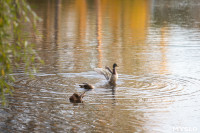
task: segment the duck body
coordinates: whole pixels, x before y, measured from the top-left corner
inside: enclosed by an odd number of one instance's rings
[[[110,85],[116,85],[116,82],[118,78],[118,74],[116,68],[117,67],[119,66],[115,63],[113,65],[113,69],[112,70],[108,67],[106,65],[105,69],[103,68],[95,68],[95,71],[100,74],[104,75],[104,76],[107,80]]]
[[[84,84],[80,85],[79,84],[80,88],[89,89],[87,90],[92,89],[96,88],[92,85],[87,83],[82,83]]]
[[[70,95],[70,99],[69,97],[70,102],[75,103],[83,103],[82,99],[84,95],[84,93],[80,95],[76,93],[74,93],[71,97]]]

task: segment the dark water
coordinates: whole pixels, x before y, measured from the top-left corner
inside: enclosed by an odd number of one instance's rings
[[[150,1],[144,0],[42,0],[33,0],[29,2],[36,12],[44,20],[38,23],[38,34],[35,39],[31,33],[29,27],[25,28],[25,32],[29,31],[29,37],[36,45],[36,50],[45,63],[45,65],[41,65],[33,80],[23,73],[22,69],[18,69],[14,74],[17,80],[13,85],[15,87],[15,91],[9,99],[10,103],[8,107],[0,109],[0,132],[6,133],[9,132],[132,132],[158,133],[185,132],[200,132],[200,64],[200,2],[197,0],[154,0]],[[105,78],[95,72],[94,68],[98,67],[111,66],[115,62],[119,65],[118,69],[119,77],[116,88],[112,89],[101,86],[106,83]],[[69,102],[69,98],[74,92],[81,93],[85,90],[79,87],[79,83],[87,82],[92,84],[97,87],[93,91],[88,91],[83,99],[84,103],[74,104]]]

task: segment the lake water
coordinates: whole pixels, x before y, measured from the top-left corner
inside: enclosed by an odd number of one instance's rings
[[[29,37],[36,45],[36,50],[38,54],[44,61],[46,65],[40,65],[34,79],[32,79],[23,72],[23,68],[18,69],[12,74],[16,76],[16,81],[13,85],[15,88],[13,95],[8,98],[9,106],[0,108],[0,132],[4,133],[19,132],[100,132],[112,132],[119,133],[124,132],[161,133],[184,132],[200,133],[200,13],[200,1],[195,0],[113,0],[33,0],[29,2],[35,11],[44,21],[38,22],[38,35],[35,37],[30,29],[26,25],[24,30],[29,32]],[[116,88],[108,88],[103,86],[106,82],[105,78],[94,71],[94,68],[109,66],[111,67],[113,63],[117,63],[119,67],[117,69],[119,76]],[[76,104],[70,103],[69,98],[75,92],[80,94],[85,91],[78,85],[85,82],[90,83],[96,87],[94,90],[88,91],[83,99],[83,103]]]

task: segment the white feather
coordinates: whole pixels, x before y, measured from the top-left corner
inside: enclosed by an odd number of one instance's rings
[[[109,81],[112,75],[108,69],[100,68],[95,68],[94,70],[98,73],[102,75],[104,75],[105,78]]]

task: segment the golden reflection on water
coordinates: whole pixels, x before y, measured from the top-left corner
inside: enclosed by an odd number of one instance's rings
[[[168,30],[169,32],[168,27],[162,27],[161,30],[161,38],[160,42],[161,48],[160,48],[162,56],[161,54],[161,61],[162,61],[160,66],[161,66],[160,70],[160,74],[166,74],[164,73],[168,72],[167,67],[167,56],[166,58],[167,51],[167,47],[166,49],[167,44],[167,40],[166,40],[168,37]]]
[[[58,55],[59,61],[57,65],[59,70],[62,71],[68,67],[73,68],[73,70],[77,70],[83,64],[89,67],[102,67],[109,64],[110,65],[114,62],[121,64],[120,71],[127,73],[133,73],[136,71],[144,70],[142,73],[152,71],[152,67],[160,66],[162,62],[158,63],[157,65],[151,66],[155,63],[145,65],[144,63],[150,59],[147,58],[153,58],[141,54],[152,50],[151,46],[147,43],[149,21],[151,10],[151,2],[146,0],[128,0],[124,1],[120,0],[111,1],[104,0],[86,1],[88,0],[64,1],[58,0],[60,1],[47,1],[47,5],[44,4],[46,10],[43,23],[44,27],[41,27],[40,31],[43,31],[44,39],[40,44],[48,49],[53,48],[58,49]],[[156,53],[161,53],[164,51],[157,49],[160,51],[153,51]],[[70,57],[70,59],[65,59],[62,57]],[[65,51],[70,47],[70,51]],[[144,65],[146,69],[142,69]],[[52,47],[52,42],[54,46]],[[37,13],[42,15],[41,13]]]

